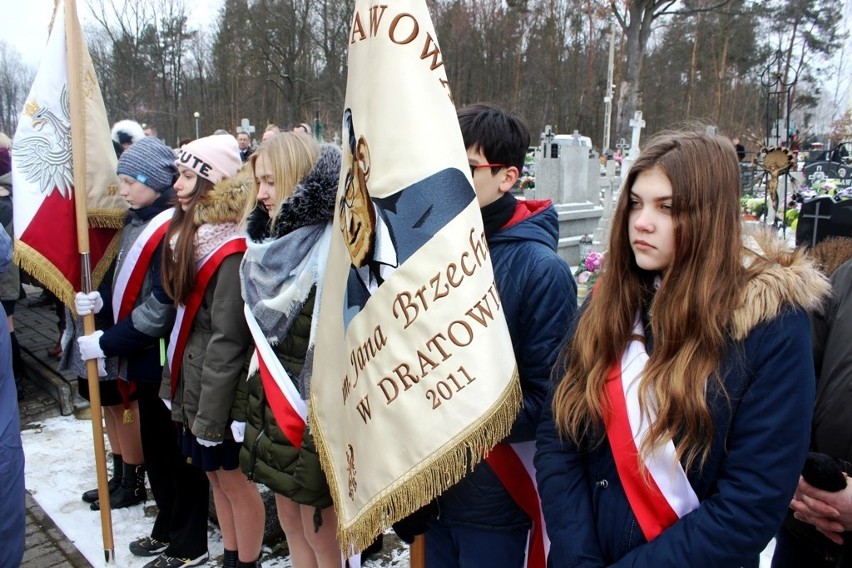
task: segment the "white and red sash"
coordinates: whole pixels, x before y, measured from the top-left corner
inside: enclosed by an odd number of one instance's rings
[[[173,398],[177,387],[183,355],[195,317],[201,304],[208,285],[214,275],[223,261],[230,255],[244,253],[246,249],[246,241],[244,235],[233,235],[224,241],[213,251],[197,262],[196,282],[193,290],[185,304],[177,304],[176,309],[176,318],[170,337],[168,351],[168,360],[171,383],[170,398]]]
[[[526,568],[544,568],[550,547],[550,542],[547,534],[535,477],[535,469],[533,463],[533,457],[535,450],[535,441],[509,444],[501,442],[491,450],[486,460],[513,499],[532,521],[532,528],[528,538],[525,562]]]
[[[649,357],[641,340],[633,339],[628,345],[619,363],[614,364],[607,379],[606,389],[611,408],[606,424],[607,435],[613,454],[619,477],[632,510],[647,540],[652,540],[683,516],[699,506],[699,501],[676,454],[676,448],[671,439],[648,455],[643,455],[642,459],[648,475],[644,477],[639,470],[638,451],[656,417],[654,400],[647,401],[648,416],[643,420],[639,402],[639,386],[641,377]],[[633,331],[639,337],[643,336],[642,324],[637,322]]]
[[[174,208],[168,208],[152,218],[140,233],[134,242],[126,252],[120,269],[114,279],[112,304],[114,320],[116,323],[128,316],[134,307],[145,280],[151,259],[162,241],[174,212]]]
[[[256,346],[255,352],[251,364],[251,369],[257,365],[265,395],[277,423],[286,437],[295,448],[300,449],[302,442],[307,419],[307,406],[287,372],[281,364],[261,329],[249,306],[247,304],[244,309],[246,320]]]

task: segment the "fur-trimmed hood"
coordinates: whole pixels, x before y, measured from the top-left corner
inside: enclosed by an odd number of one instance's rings
[[[766,232],[759,232],[745,238],[743,263],[752,270],[752,275],[742,290],[741,304],[734,314],[731,330],[734,339],[742,340],[758,325],[777,317],[785,306],[794,305],[811,312],[819,308],[830,292],[830,283],[801,249],[790,252],[785,242]]]
[[[300,227],[329,222],[333,216],[342,158],[342,153],[339,147],[329,144],[323,144],[317,161],[313,168],[299,183],[290,197],[284,201],[274,223],[274,227],[270,227],[270,218],[265,208],[261,206],[256,207],[247,220],[247,232],[250,239],[257,243],[270,236],[278,238],[287,234]]]
[[[193,219],[197,227],[206,224],[239,223],[243,215],[253,182],[250,168],[242,167],[234,177],[224,179],[218,183],[203,197],[199,200],[194,209]]]

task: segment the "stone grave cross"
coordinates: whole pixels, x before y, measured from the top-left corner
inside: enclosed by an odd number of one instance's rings
[[[639,145],[640,133],[642,129],[646,124],[644,120],[642,120],[642,111],[635,111],[633,119],[629,120],[629,125],[632,129],[632,137],[629,158],[634,161],[639,157]]]
[[[625,151],[629,149],[630,147],[624,138],[620,138],[618,142],[616,143],[615,147],[619,152],[622,157],[626,156],[625,155]]]
[[[253,138],[253,133],[256,131],[255,126],[251,125],[248,118],[243,118],[240,125],[236,129],[237,133],[245,133],[249,134],[249,138]]]

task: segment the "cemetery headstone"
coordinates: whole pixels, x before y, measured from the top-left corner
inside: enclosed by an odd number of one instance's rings
[[[826,238],[834,236],[852,237],[852,200],[844,200],[836,202],[830,196],[822,196],[803,203],[799,215],[796,232],[796,245],[814,246]]]

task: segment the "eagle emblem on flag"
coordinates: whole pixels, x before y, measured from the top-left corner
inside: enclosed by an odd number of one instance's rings
[[[17,140],[13,148],[13,157],[20,172],[24,174],[25,178],[36,185],[42,194],[48,194],[55,188],[65,197],[70,197],[73,184],[70,115],[67,86],[63,86],[60,97],[60,116],[49,107],[32,100],[26,103],[23,114],[30,117],[33,133],[24,136]]]

